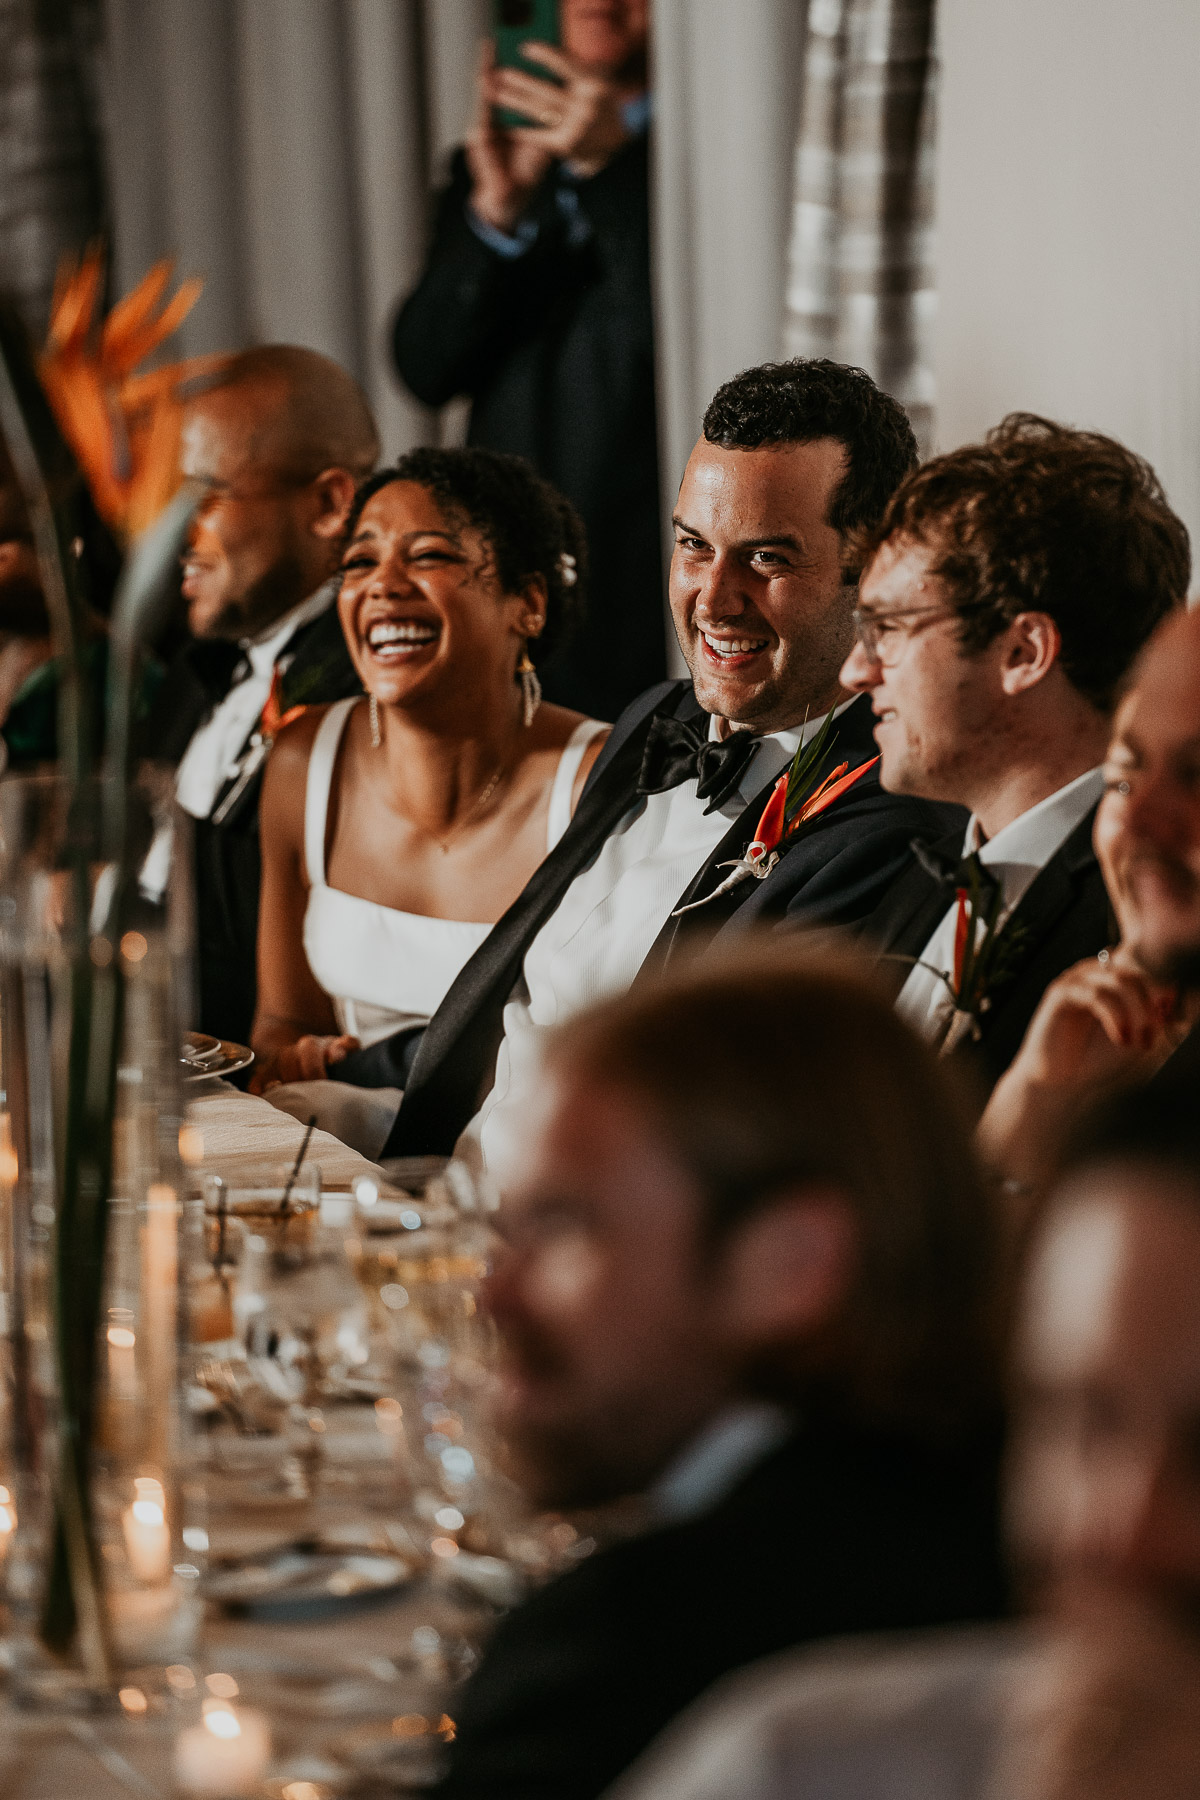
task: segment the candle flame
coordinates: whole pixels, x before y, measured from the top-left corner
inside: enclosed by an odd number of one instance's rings
[[[224,1703],[206,1708],[203,1719],[204,1725],[215,1737],[225,1740],[233,1740],[241,1735],[241,1724],[234,1710]]]
[[[109,1326],[107,1333],[108,1342],[114,1347],[126,1349],[132,1349],[136,1343],[136,1334],[131,1328],[120,1326]]]

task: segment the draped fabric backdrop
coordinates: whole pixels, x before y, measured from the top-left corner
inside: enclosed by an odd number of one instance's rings
[[[360,378],[376,410],[387,456],[439,434],[438,422],[406,394],[390,371],[386,336],[395,302],[417,276],[424,247],[430,185],[466,123],[477,42],[487,22],[486,0],[106,0],[108,136],[114,198],[117,287],[127,289],[159,255],[176,254],[181,274],[202,273],[206,291],[180,336],[187,353],[271,340],[303,343],[333,356]]]
[[[720,383],[744,368],[781,355],[785,264],[791,194],[790,174],[802,70],[805,0],[654,0],[653,73],[656,112],[654,217],[660,448],[663,498],[668,518],[709,398]],[[673,632],[667,629],[672,673],[684,673]]]
[[[106,214],[96,82],[96,58],[100,19],[99,0],[0,0],[0,287],[19,303],[31,332],[42,337],[55,273],[63,252],[77,252],[106,226]]]
[[[386,336],[395,305],[419,272],[431,192],[470,113],[478,41],[488,25],[488,0],[0,0],[0,20],[39,21],[37,45],[19,49],[23,67],[39,70],[36,105],[0,61],[0,156],[10,156],[4,132],[15,110],[41,184],[27,184],[28,228],[0,227],[1,251],[29,270],[32,301],[42,303],[61,245],[82,243],[104,219],[79,20],[103,18],[106,139],[117,291],[126,291],[159,256],[176,255],[180,274],[202,273],[206,292],[180,334],[185,354],[278,339],[312,345],[357,374],[375,406],[389,457],[416,442],[456,436],[462,419],[432,416],[409,397],[391,373]],[[782,353],[790,351],[825,352],[862,362],[922,418],[932,396],[922,338],[930,313],[927,140],[932,123],[929,0],[696,0],[654,0],[653,69],[656,107],[654,205],[659,407],[664,499],[669,508],[711,392],[737,370]],[[799,154],[794,160],[802,85],[804,104]],[[61,53],[70,25],[73,56]]]
[[[801,64],[804,79],[800,129],[795,158],[795,197],[787,285],[786,348],[791,355],[822,355],[863,367],[909,411],[924,455],[933,445],[934,205],[936,58],[933,39],[934,0],[811,0]]]

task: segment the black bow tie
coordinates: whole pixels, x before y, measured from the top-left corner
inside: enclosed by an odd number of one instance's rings
[[[948,856],[920,840],[914,840],[911,845],[916,859],[928,874],[941,884],[956,889],[977,887],[982,896],[991,896],[1000,885],[998,879],[981,861],[977,851],[957,857]]]
[[[653,719],[646,742],[637,785],[638,794],[652,794],[669,790],[696,776],[698,797],[709,800],[705,813],[716,811],[737,788],[743,773],[761,740],[751,731],[734,731],[723,741],[712,741],[707,737],[708,726],[661,715]]]

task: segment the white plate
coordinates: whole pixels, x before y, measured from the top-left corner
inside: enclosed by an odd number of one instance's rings
[[[196,1082],[216,1077],[223,1077],[249,1067],[255,1059],[253,1051],[247,1047],[197,1032],[186,1032],[180,1060],[185,1072],[184,1081]]]

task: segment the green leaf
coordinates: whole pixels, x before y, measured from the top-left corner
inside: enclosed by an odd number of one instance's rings
[[[835,707],[831,707],[818,733],[806,744],[802,743],[798,748],[789,770],[785,807],[785,818],[790,817],[802,804],[810,785],[813,773],[820,763],[827,749],[831,749],[836,741],[836,733],[831,734]]]

